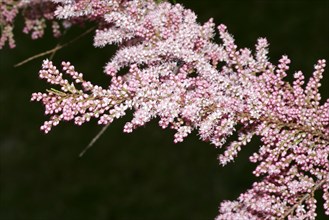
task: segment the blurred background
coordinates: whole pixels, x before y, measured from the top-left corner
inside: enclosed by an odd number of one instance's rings
[[[46,135],[40,132],[39,127],[46,118],[40,103],[30,103],[30,97],[32,92],[45,90],[48,86],[45,82],[38,79],[42,58],[34,60],[20,67],[14,68],[15,64],[31,56],[53,48],[58,41],[52,38],[49,31],[42,40],[33,41],[21,32],[22,24],[21,19],[16,25],[17,48],[0,50],[1,68],[0,97],[0,220],[51,220],[55,219],[72,220],[78,219],[149,220],[158,219],[203,220],[212,219],[217,215],[219,203],[224,200],[232,200],[251,186],[256,179],[251,173],[255,166],[248,161],[248,157],[257,149],[259,142],[255,137],[250,145],[244,148],[235,162],[223,167],[218,164],[217,157],[221,150],[199,140],[194,132],[182,143],[173,145],[173,131],[159,128],[156,120],[130,134],[123,134],[122,129],[124,124],[131,116],[115,121],[82,159],[77,156],[101,129],[95,121],[78,127],[70,123],[63,123]],[[281,55],[286,54],[291,58],[292,63],[288,80],[292,80],[292,73],[300,69],[309,77],[317,60],[321,58],[329,59],[329,0],[296,0],[292,1],[280,0],[247,1],[225,0],[213,1],[209,0],[197,1],[179,0],[178,2],[195,11],[201,24],[213,16],[217,24],[224,23],[235,37],[238,46],[253,48],[258,37],[265,37],[269,39],[271,61],[276,64]],[[63,60],[68,60],[91,81],[106,86],[110,80],[103,74],[102,69],[113,53],[114,46],[96,50],[92,45],[92,34],[55,53],[54,62],[58,65]],[[324,100],[329,97],[329,78],[328,69],[322,82],[321,92]],[[67,42],[84,31],[79,28],[73,28],[59,42]],[[324,219],[321,194],[317,194],[320,206],[318,219]]]

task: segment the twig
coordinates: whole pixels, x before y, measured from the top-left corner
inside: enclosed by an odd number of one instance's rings
[[[52,60],[57,51],[56,49],[55,51],[53,51],[49,57],[49,60]],[[60,44],[58,43],[55,48],[60,46]]]
[[[79,155],[79,157],[82,157],[86,152],[86,151],[90,149],[94,144],[101,136],[106,130],[109,126],[111,124],[108,124],[102,128],[98,133],[85,148]]]
[[[38,54],[34,56],[30,57],[29,58],[22,61],[14,65],[14,67],[18,67],[28,62],[40,57],[45,56],[49,54],[53,53],[63,47],[64,46],[61,46],[57,45],[56,47],[52,49]]]
[[[55,55],[57,51],[58,50],[54,50],[49,57],[49,60],[53,60],[53,58]],[[60,47],[60,43],[58,43],[55,48],[58,47]]]
[[[52,58],[54,54],[55,54],[57,50],[61,49],[78,40],[89,33],[95,29],[95,27],[92,27],[80,35],[68,42],[64,44],[60,45],[61,44],[56,45],[53,49],[43,52],[24,60],[14,65],[14,67],[18,67],[28,62],[40,57],[50,54],[52,54],[51,57]]]

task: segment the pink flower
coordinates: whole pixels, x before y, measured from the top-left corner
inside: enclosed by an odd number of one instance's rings
[[[128,109],[133,109],[133,119],[124,126],[124,132],[130,132],[155,118],[159,118],[159,125],[163,128],[169,127],[175,130],[174,143],[180,142],[195,129],[202,140],[210,142],[217,147],[224,147],[226,151],[218,158],[222,166],[235,159],[243,146],[250,142],[253,136],[259,136],[263,145],[250,157],[250,161],[257,164],[253,174],[261,178],[248,190],[240,195],[236,201],[225,201],[220,204],[218,219],[278,219],[282,218],[297,219],[315,219],[316,201],[313,194],[317,190],[323,191],[325,213],[329,214],[329,175],[329,99],[322,104],[319,92],[320,83],[326,64],[325,60],[319,60],[311,77],[304,88],[305,78],[302,72],[295,72],[292,85],[283,79],[288,75],[290,60],[287,56],[282,56],[277,65],[270,63],[268,56],[268,41],[262,37],[257,40],[255,53],[247,48],[239,48],[224,24],[217,27],[222,44],[214,43],[215,25],[211,19],[202,26],[197,23],[195,13],[178,4],[173,5],[167,2],[158,3],[148,0],[122,1],[116,0],[78,1],[58,0],[46,3],[48,11],[39,11],[35,8],[39,1],[9,2],[13,7],[12,11],[7,11],[0,17],[6,28],[0,39],[0,47],[7,39],[13,47],[12,30],[12,22],[22,5],[30,9],[29,13],[40,13],[41,19],[30,19],[27,13],[25,32],[32,32],[32,38],[42,37],[45,20],[62,19],[73,23],[93,21],[99,25],[94,38],[94,47],[104,47],[109,44],[118,44],[118,50],[105,66],[105,73],[111,77],[111,82],[108,88],[103,88],[83,79],[83,74],[78,72],[69,62],[62,62],[62,73],[48,60],[44,61],[38,76],[59,88],[53,88],[44,93],[33,93],[31,99],[42,102],[45,107],[45,114],[51,117],[40,127],[44,132],[48,132],[61,121],[72,121],[80,125],[94,118],[101,124],[110,124],[114,119],[123,117]],[[237,133],[237,140],[224,145],[233,133]],[[223,64],[221,68],[216,68],[219,61]],[[130,70],[121,76],[125,67]],[[58,34],[58,25],[54,30]]]

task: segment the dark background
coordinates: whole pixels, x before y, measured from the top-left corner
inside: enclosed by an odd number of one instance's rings
[[[77,128],[71,123],[64,123],[54,129],[47,136],[40,132],[39,127],[46,118],[43,114],[43,108],[40,103],[30,103],[31,92],[42,91],[49,86],[38,78],[42,57],[15,69],[14,64],[26,58],[54,47],[57,42],[48,32],[42,40],[33,41],[27,36],[21,33],[22,21],[16,24],[17,49],[5,49],[0,51],[1,67],[0,92],[0,172],[0,219],[4,220],[103,219],[123,220],[134,219],[140,220],[157,219],[182,219],[201,220],[212,219],[216,216],[220,202],[224,200],[232,200],[251,186],[252,182],[256,180],[251,173],[255,166],[249,163],[248,158],[257,149],[259,142],[254,138],[252,143],[242,150],[235,162],[224,167],[219,166],[217,156],[221,151],[206,143],[201,142],[194,133],[182,144],[173,144],[173,131],[160,129],[155,121],[129,135],[122,133],[122,128],[129,116],[114,122],[94,146],[83,158],[78,158],[78,154],[98,132],[102,128],[94,121]],[[253,48],[258,37],[267,37],[270,43],[270,60],[276,64],[281,55],[288,54],[292,61],[289,79],[295,70],[301,70],[309,77],[317,60],[321,58],[329,59],[329,0],[289,1],[234,1],[230,0],[212,1],[185,1],[177,1],[195,11],[202,23],[214,16],[217,24],[224,23],[235,37],[238,46]],[[92,48],[92,37],[89,35],[56,53],[54,60],[57,65],[63,60],[69,60],[75,65],[77,70],[85,73],[86,78],[105,86],[109,81],[102,71],[104,65],[113,53],[113,47],[98,49]],[[329,76],[327,70],[322,83],[321,91],[323,98],[328,99]],[[83,31],[78,28],[73,28],[59,41],[66,42]],[[317,219],[325,219],[323,214],[321,194],[318,194],[320,215]]]

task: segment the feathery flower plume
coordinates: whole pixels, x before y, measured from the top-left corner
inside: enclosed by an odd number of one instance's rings
[[[292,85],[285,80],[290,62],[288,56],[282,56],[277,66],[268,61],[268,41],[263,38],[258,39],[254,52],[247,48],[238,48],[224,24],[217,27],[222,44],[217,44],[213,41],[215,34],[215,25],[212,19],[202,25],[198,24],[195,13],[179,4],[173,5],[167,2],[156,3],[150,0],[73,1],[67,0],[57,0],[50,3],[57,6],[50,13],[63,20],[97,21],[99,25],[94,37],[94,47],[103,47],[110,44],[118,44],[118,49],[105,66],[105,73],[111,77],[111,82],[108,88],[103,88],[83,79],[83,74],[76,71],[73,65],[68,62],[62,62],[62,73],[49,60],[45,60],[39,73],[40,77],[49,83],[58,86],[58,89],[51,89],[44,93],[33,93],[32,100],[41,101],[45,107],[45,113],[51,117],[40,127],[44,132],[48,132],[61,121],[72,121],[79,126],[95,117],[99,124],[109,125],[115,118],[121,118],[129,108],[133,110],[133,119],[124,126],[124,132],[130,132],[155,118],[159,118],[159,127],[175,129],[174,142],[180,142],[195,129],[203,141],[208,141],[217,147],[225,147],[225,152],[219,156],[220,164],[225,165],[236,157],[241,149],[255,136],[260,137],[262,144],[257,151],[250,157],[250,161],[257,164],[254,175],[261,178],[246,192],[241,194],[236,201],[225,201],[221,203],[216,220],[237,219],[316,219],[316,201],[313,194],[317,190],[323,191],[325,213],[329,216],[329,99],[322,104],[319,92],[320,83],[326,64],[325,60],[319,60],[315,66],[313,74],[306,85],[302,71],[296,72]],[[238,139],[226,144],[227,138],[236,132]],[[128,72],[119,75],[125,67],[129,68]],[[12,9],[13,18],[17,13],[17,9]],[[11,34],[6,34],[7,37],[11,43]],[[35,1],[27,1],[29,6]]]

